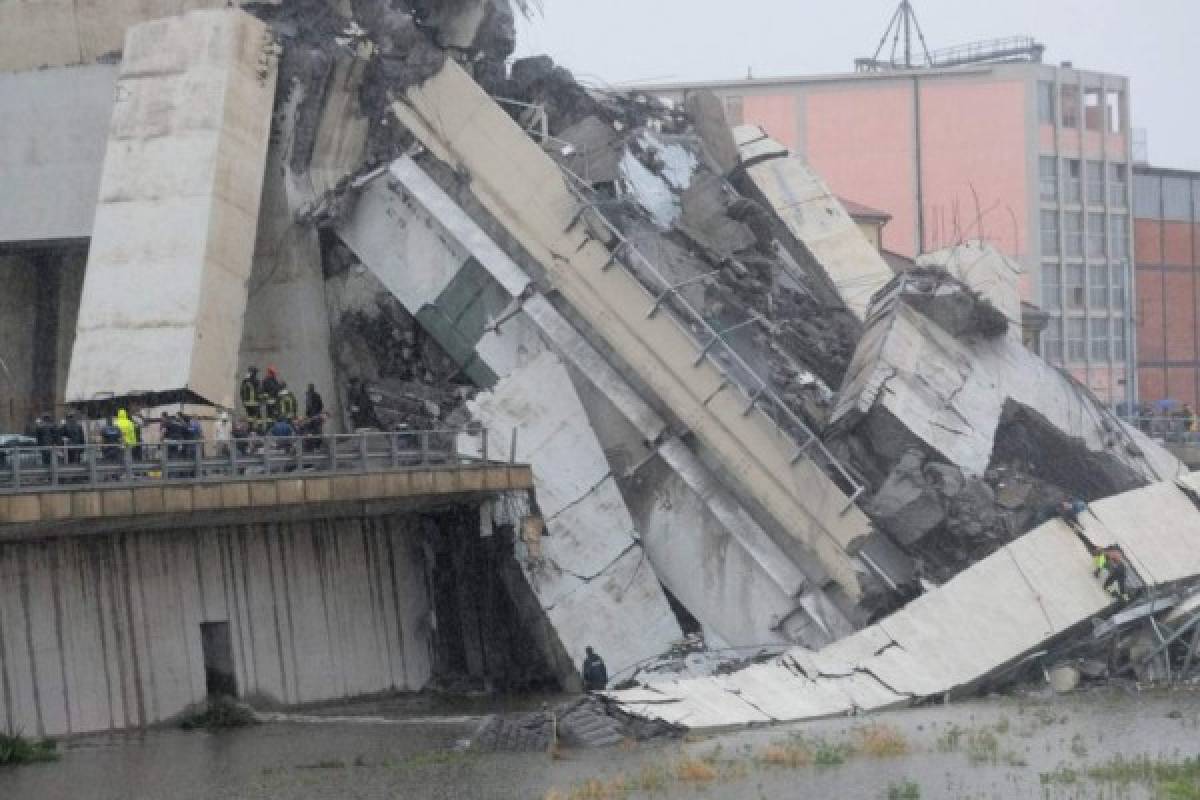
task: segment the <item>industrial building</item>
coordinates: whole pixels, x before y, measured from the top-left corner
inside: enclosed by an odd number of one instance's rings
[[[1140,401],[1157,410],[1178,410],[1185,402],[1195,409],[1200,398],[1200,258],[1200,173],[1138,165],[1134,170],[1134,214],[1136,257],[1136,307]]]
[[[711,90],[721,97],[731,124],[757,124],[791,150],[803,156],[837,193],[891,214],[883,239],[885,249],[910,258],[970,239],[982,239],[1025,266],[1022,298],[1050,314],[1040,338],[1041,354],[1052,364],[1064,365],[1103,400],[1119,407],[1137,397],[1132,356],[1131,235],[1129,192],[1132,152],[1130,84],[1123,76],[1075,67],[1042,63],[1043,47],[1031,38],[1006,39],[929,52],[912,32],[907,54],[859,59],[852,73],[637,85],[641,91],[680,101],[696,91]]]

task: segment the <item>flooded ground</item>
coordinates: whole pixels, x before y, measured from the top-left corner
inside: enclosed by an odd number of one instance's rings
[[[311,800],[409,798],[599,800],[624,797],[719,798],[1200,798],[1200,766],[1184,761],[1200,756],[1200,695],[1190,691],[1140,693],[1108,689],[1061,698],[1003,698],[687,739],[683,742],[547,754],[478,754],[457,749],[476,727],[485,703],[432,708],[410,700],[322,709],[320,715],[216,734],[161,730],[138,734],[79,738],[64,745],[60,762],[0,771],[0,798],[50,800],[209,800],[214,798]]]

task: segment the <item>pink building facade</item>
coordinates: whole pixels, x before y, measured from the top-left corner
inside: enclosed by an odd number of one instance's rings
[[[1047,360],[1064,366],[1115,407],[1136,399],[1136,370],[1132,367],[1131,292],[1132,240],[1129,209],[1131,152],[1129,86],[1124,77],[1033,63],[1015,63],[959,67],[654,86],[650,93],[679,101],[690,91],[709,88],[723,98],[731,124],[756,124],[808,160],[838,194],[888,212],[893,219],[884,231],[884,248],[909,258],[968,239],[984,239],[1025,266],[1024,298],[1051,314],[1041,345]]]

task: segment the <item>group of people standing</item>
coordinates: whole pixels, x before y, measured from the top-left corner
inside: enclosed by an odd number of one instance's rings
[[[264,378],[260,379],[257,366],[250,366],[240,385],[240,400],[245,413],[245,419],[238,422],[233,431],[233,439],[248,438],[251,434],[266,435],[278,438],[305,436],[319,437],[323,434],[326,413],[323,399],[313,384],[309,382],[305,395],[304,410],[301,416],[297,399],[274,367],[268,367]]]

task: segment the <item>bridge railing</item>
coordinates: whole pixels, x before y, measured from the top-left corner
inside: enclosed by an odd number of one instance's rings
[[[1151,437],[1168,443],[1183,444],[1200,444],[1200,419],[1194,417],[1190,418],[1180,415],[1141,415],[1143,416],[1123,417],[1124,421]]]
[[[297,474],[308,476],[488,464],[488,430],[435,430],[316,435],[285,437],[257,436],[219,440],[172,440],[127,446],[122,444],[96,444],[44,447],[12,446],[0,448],[0,495],[57,488],[81,488],[168,481],[185,482],[213,482],[239,480],[246,477]],[[472,437],[479,456],[462,455],[457,447],[463,434]]]

